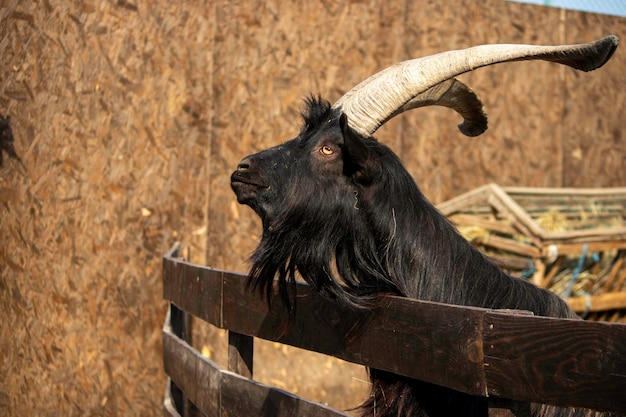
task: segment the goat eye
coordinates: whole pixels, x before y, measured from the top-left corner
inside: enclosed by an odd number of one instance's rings
[[[325,145],[320,150],[321,153],[328,156],[334,154],[334,150],[330,147],[331,146]]]

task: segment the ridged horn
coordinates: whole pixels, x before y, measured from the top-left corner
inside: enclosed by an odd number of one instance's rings
[[[370,136],[384,123],[402,112],[415,108],[430,105],[442,105],[453,109],[463,116],[464,122],[459,125],[460,131],[469,136],[477,136],[487,128],[486,117],[482,110],[482,103],[469,87],[453,78],[461,74],[482,67],[504,62],[528,60],[543,60],[563,64],[578,70],[589,71],[599,68],[610,59],[618,45],[619,38],[612,35],[589,43],[572,45],[542,46],[537,45],[505,44],[482,45],[460,50],[450,51],[402,62],[389,67],[371,76],[347,92],[333,105],[333,109],[339,109],[347,115],[349,126],[363,136]]]

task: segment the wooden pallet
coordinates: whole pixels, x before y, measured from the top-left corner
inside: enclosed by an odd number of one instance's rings
[[[589,189],[501,187],[495,184],[488,184],[456,197],[438,205],[439,210],[455,224],[468,240],[514,275],[527,278],[540,287],[548,288],[567,299],[576,311],[585,313],[626,309],[626,188],[597,188]]]

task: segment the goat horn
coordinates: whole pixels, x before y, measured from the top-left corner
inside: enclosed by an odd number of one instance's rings
[[[475,136],[486,130],[486,117],[482,111],[482,104],[476,95],[465,85],[453,77],[478,68],[502,62],[529,60],[543,60],[563,64],[582,71],[589,71],[599,68],[610,59],[618,45],[619,37],[611,35],[587,44],[548,46],[505,44],[481,45],[465,49],[445,52],[434,55],[401,62],[376,73],[347,92],[333,105],[333,109],[339,109],[347,115],[350,127],[362,135],[370,136],[386,121],[407,110],[428,105],[443,105],[459,112],[466,119],[459,127],[464,134]]]
[[[470,88],[460,81],[454,78],[440,83],[419,94],[411,99],[395,111],[379,124],[382,125],[388,120],[402,113],[411,109],[433,105],[445,106],[456,111],[463,117],[464,121],[458,125],[460,131],[467,136],[477,136],[483,133],[487,128],[487,117],[483,111],[483,106],[481,101]]]

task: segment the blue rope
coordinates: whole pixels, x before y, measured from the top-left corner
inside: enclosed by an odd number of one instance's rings
[[[521,272],[522,277],[525,278],[529,278],[533,276],[535,272],[535,268],[534,264],[531,259],[527,259],[528,268],[522,271]]]

